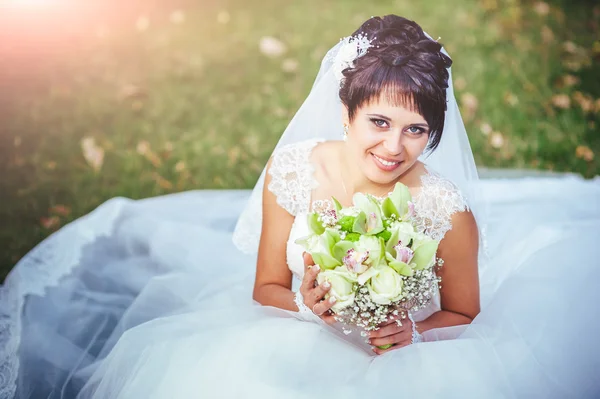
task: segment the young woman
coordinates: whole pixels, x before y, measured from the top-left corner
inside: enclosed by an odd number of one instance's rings
[[[233,247],[229,229],[246,197],[238,193],[189,193],[138,202],[113,200],[49,238],[17,265],[1,291],[5,301],[2,342],[6,352],[1,392],[18,397],[138,398],[253,397],[267,398],[462,397],[585,397],[600,392],[594,366],[600,352],[593,339],[600,333],[600,323],[593,316],[600,300],[593,274],[600,252],[594,242],[600,211],[594,202],[600,198],[599,184],[572,178],[480,182],[452,89],[450,70],[451,60],[439,44],[412,21],[391,15],[372,18],[327,53],[310,95],[287,128],[238,221],[233,240],[242,253]],[[416,222],[422,232],[441,241],[437,254],[445,263],[438,271],[443,283],[429,305],[399,325],[390,322],[366,338],[343,334],[328,311],[334,303],[324,299],[331,285],[314,283],[321,270],[295,241],[308,233],[307,212],[329,206],[331,195],[347,206],[358,191],[385,198],[397,182],[407,185],[414,199]]]

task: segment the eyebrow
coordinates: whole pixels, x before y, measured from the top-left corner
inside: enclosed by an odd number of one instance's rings
[[[366,114],[371,117],[376,117],[386,121],[391,122],[391,119],[383,115],[379,114]]]
[[[367,114],[367,116],[371,117],[375,117],[386,121],[391,122],[391,120],[390,118],[380,114]],[[409,125],[412,126],[413,126],[425,128],[429,129],[429,125],[426,123],[413,123]]]

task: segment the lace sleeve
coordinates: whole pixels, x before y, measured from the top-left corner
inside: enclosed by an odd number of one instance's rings
[[[451,222],[452,215],[457,212],[461,212],[469,210],[467,201],[458,188],[450,181],[434,173],[430,173],[422,178],[422,188],[420,193],[415,199],[415,210],[418,228],[436,240],[441,240],[452,227]]]
[[[268,172],[271,178],[268,188],[276,197],[277,202],[281,207],[294,216],[301,212],[307,211],[309,207],[311,194],[312,190],[318,185],[313,176],[314,172],[314,168],[312,164],[309,160],[312,149],[318,144],[318,141],[310,141],[297,143],[280,148],[274,152],[271,165]]]

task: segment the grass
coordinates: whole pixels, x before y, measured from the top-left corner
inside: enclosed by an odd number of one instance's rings
[[[599,173],[600,125],[599,37],[600,7],[584,1],[573,3],[538,3],[514,0],[457,0],[450,2],[383,0],[369,4],[356,0],[322,1],[227,1],[131,2],[126,10],[108,1],[66,6],[62,13],[43,13],[32,16],[15,7],[0,11],[13,30],[10,43],[0,44],[0,120],[0,186],[2,226],[0,230],[0,273],[3,277],[24,254],[55,229],[88,212],[112,196],[140,198],[191,189],[252,187],[282,131],[309,91],[323,54],[341,37],[352,33],[368,16],[396,13],[418,21],[432,36],[439,36],[452,56],[455,87],[478,165],[490,167],[532,168],[577,172],[589,178]],[[287,53],[273,59],[260,53],[258,43],[263,36],[273,36],[287,45]],[[88,143],[87,159],[81,143]]]

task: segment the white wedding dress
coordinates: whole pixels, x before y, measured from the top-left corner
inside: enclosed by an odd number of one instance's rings
[[[481,312],[471,325],[428,331],[423,342],[376,357],[355,333],[348,336],[320,323],[303,321],[297,313],[261,306],[251,300],[255,258],[237,250],[231,240],[233,226],[250,193],[246,191],[196,191],[138,201],[116,198],[64,228],[39,245],[16,266],[0,290],[2,308],[0,316],[0,397],[26,398],[369,398],[373,397],[474,398],[518,397],[561,398],[599,397],[600,356],[598,311],[600,300],[597,280],[600,252],[597,240],[600,223],[600,182],[571,177],[482,180],[483,193],[490,210],[487,236],[489,256],[480,261]],[[272,189],[280,205],[297,217],[288,240],[287,263],[296,278],[303,275],[301,249],[293,241],[307,233],[305,217],[311,203],[310,188],[315,187],[308,159],[314,141],[284,147],[275,153]],[[422,179],[422,188],[416,199],[416,211],[427,233],[441,238],[450,227],[450,215],[465,210],[469,203],[452,184],[432,171]],[[415,318],[422,319],[441,307],[438,297]]]

